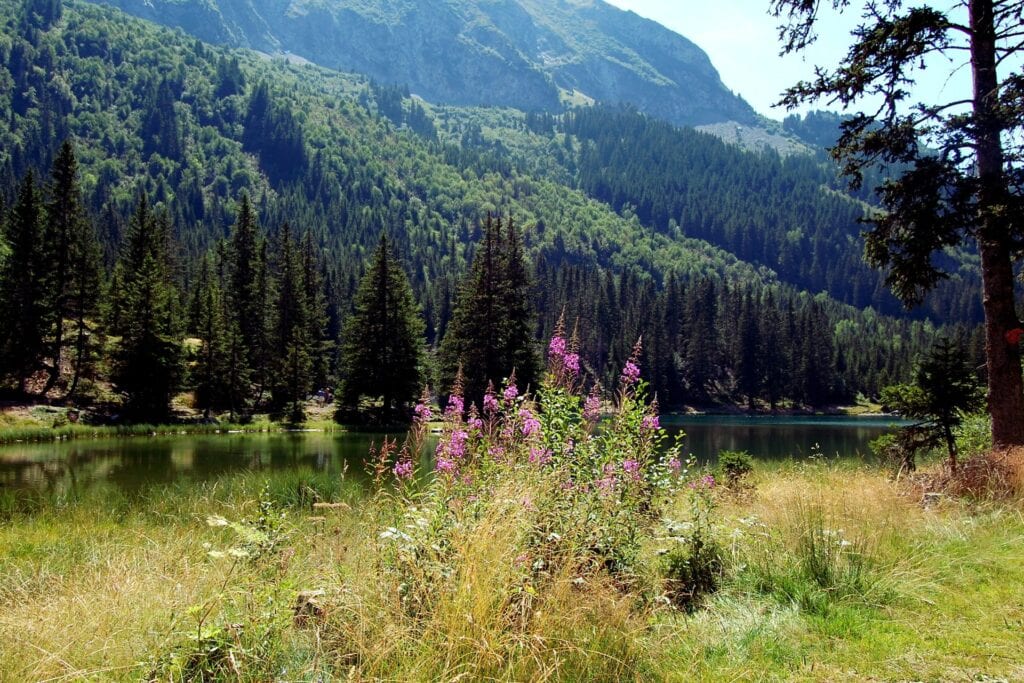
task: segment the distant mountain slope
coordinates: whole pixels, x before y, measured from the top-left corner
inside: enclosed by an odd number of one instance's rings
[[[511,106],[525,110],[557,110],[564,98],[632,104],[642,111],[677,124],[697,125],[731,121],[754,124],[758,117],[748,104],[725,88],[707,55],[692,42],[656,23],[597,0],[160,0],[102,0],[138,16],[179,28],[206,41],[276,53],[290,53],[324,66],[363,73],[385,83],[407,84],[412,92],[437,103]]]

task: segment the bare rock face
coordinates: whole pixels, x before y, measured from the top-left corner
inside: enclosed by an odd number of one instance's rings
[[[209,42],[256,49],[274,54],[289,53],[327,67],[367,74],[380,82],[408,85],[411,91],[432,102],[466,105],[504,105],[526,110],[558,111],[564,94],[573,91],[591,99],[611,103],[628,103],[645,112],[677,124],[696,125],[733,121],[752,124],[758,118],[749,105],[724,86],[706,54],[689,40],[655,23],[597,0],[103,0],[141,17],[177,27]]]

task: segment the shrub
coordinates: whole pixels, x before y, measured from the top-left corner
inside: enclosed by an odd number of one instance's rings
[[[718,470],[720,478],[726,487],[733,490],[740,488],[744,485],[748,476],[752,473],[754,466],[754,459],[745,451],[721,451],[718,456]]]
[[[690,520],[683,524],[666,522],[667,539],[674,544],[662,554],[662,575],[665,580],[665,595],[676,606],[691,612],[699,606],[705,597],[718,589],[724,572],[723,551],[715,535],[714,499],[712,491],[716,481],[709,475],[691,483],[689,494],[690,506]]]

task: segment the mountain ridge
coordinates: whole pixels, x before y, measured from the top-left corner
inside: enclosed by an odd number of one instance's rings
[[[748,103],[725,87],[707,55],[694,43],[657,23],[599,0],[544,2],[536,0],[425,0],[421,2],[336,0],[102,0],[136,16],[181,29],[208,42],[255,49],[272,54],[289,53],[330,68],[361,73],[385,83],[407,85],[411,91],[429,101],[446,104],[511,106],[523,110],[558,111],[568,92],[606,103],[628,103],[645,112],[681,126],[731,122],[754,124],[760,119]]]

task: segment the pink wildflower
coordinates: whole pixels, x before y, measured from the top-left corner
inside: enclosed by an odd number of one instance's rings
[[[574,376],[578,375],[580,368],[580,361],[579,354],[575,353],[569,353],[564,356],[564,367],[567,372]]]
[[[681,460],[674,456],[668,460],[667,466],[673,473],[677,473],[681,470],[682,466]]]
[[[638,366],[631,360],[626,362],[622,372],[621,379],[624,386],[631,386],[639,380],[641,372]]]
[[[551,461],[551,453],[549,449],[535,447],[530,449],[530,454],[528,459],[530,463],[541,466],[545,465]]]
[[[432,418],[432,412],[430,407],[424,402],[419,402],[414,409],[414,413],[418,422],[423,423],[429,422]]]
[[[523,435],[528,437],[532,434],[540,432],[541,427],[541,423],[532,413],[529,409],[524,407],[519,412],[519,416],[523,421],[521,429]]]
[[[649,431],[655,431],[660,429],[659,415],[645,415],[642,420],[642,429]]]
[[[517,398],[518,394],[518,389],[514,383],[510,382],[503,392],[503,396],[505,401],[509,402],[513,401]]]
[[[449,397],[446,414],[453,416],[461,416],[464,411],[464,404],[463,397],[456,394],[454,394]]]
[[[629,477],[635,481],[640,479],[640,463],[636,460],[631,458],[626,460],[622,463],[622,469]]]
[[[565,356],[566,352],[566,341],[563,337],[556,335],[551,338],[549,345],[549,358],[561,358]]]
[[[499,405],[497,399],[492,391],[488,391],[483,398],[483,408],[485,413],[492,414],[499,412]]]
[[[414,470],[413,464],[411,460],[404,459],[399,461],[394,465],[393,472],[396,478],[400,480],[406,480],[412,478]]]
[[[589,422],[596,422],[600,419],[601,413],[601,402],[596,386],[588,396],[584,404],[583,415],[584,419]]]

